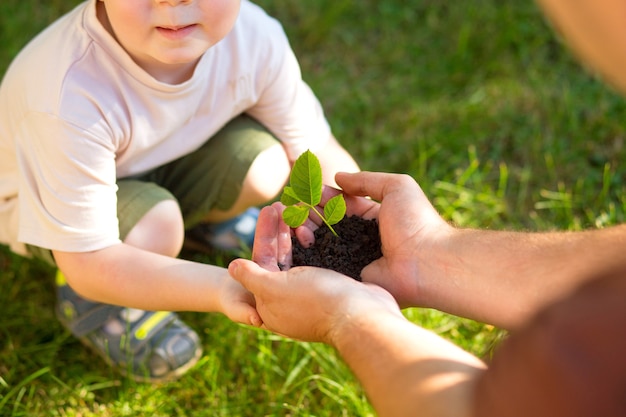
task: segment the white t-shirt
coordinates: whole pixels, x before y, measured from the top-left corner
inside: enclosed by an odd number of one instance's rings
[[[100,23],[96,17],[95,0],[88,0],[54,23],[29,43],[10,66],[0,86],[0,242],[7,244],[17,253],[24,253],[24,243],[62,251],[88,251],[101,249],[119,242],[116,208],[116,179],[143,173],[195,150],[236,115],[246,112],[261,122],[282,141],[292,159],[307,149],[315,150],[324,145],[331,134],[319,102],[301,78],[299,66],[280,24],[256,5],[243,0],[239,16],[232,31],[201,58],[191,79],[181,84],[171,85],[156,80],[136,64]]]

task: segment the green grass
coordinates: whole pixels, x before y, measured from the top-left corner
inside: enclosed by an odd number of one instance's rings
[[[518,230],[575,230],[612,225],[626,220],[624,149],[626,106],[623,99],[586,72],[548,27],[533,2],[516,0],[470,0],[465,2],[369,0],[317,0],[313,1],[259,0],[268,11],[282,21],[301,60],[304,76],[319,96],[337,137],[356,157],[363,169],[408,173],[417,179],[443,215],[460,226]],[[294,342],[231,323],[220,315],[185,313],[182,317],[202,334],[205,352],[200,364],[177,382],[157,386],[134,383],[112,372],[61,328],[53,314],[53,271],[37,263],[12,256],[5,251],[0,252],[0,299],[3,315],[0,325],[0,415],[105,416],[366,416],[374,414],[357,382],[331,349],[321,345]],[[58,15],[77,2],[73,0],[5,0],[0,3],[0,74],[27,40]],[[406,316],[479,355],[488,354],[501,335],[499,329],[429,310],[409,309]]]

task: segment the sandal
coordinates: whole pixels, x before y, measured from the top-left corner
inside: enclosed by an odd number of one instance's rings
[[[221,251],[230,252],[236,251],[242,249],[252,249],[256,225],[260,210],[255,207],[251,207],[239,216],[221,223],[201,223],[194,227],[186,231],[184,247],[188,249],[199,251],[211,254],[216,249]]]
[[[56,314],[61,322],[72,334],[102,357],[108,363],[122,374],[140,382],[161,382],[176,379],[193,366],[200,358],[202,351],[197,334],[180,320],[175,313],[162,311],[147,311],[92,302],[81,297],[70,288],[61,272],[57,271],[56,277],[58,302],[56,308]]]

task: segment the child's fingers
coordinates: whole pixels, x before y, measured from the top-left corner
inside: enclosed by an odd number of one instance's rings
[[[257,223],[252,253],[252,260],[266,269],[274,271],[278,270],[279,244],[279,240],[281,241],[280,245],[284,246],[283,238],[279,236],[279,227],[282,222],[278,222],[278,214],[272,206],[268,206],[261,209]]]
[[[281,203],[276,203],[271,206],[275,209],[277,217],[276,236],[276,260],[279,269],[284,270],[288,269],[292,262],[292,239],[291,241],[292,232],[291,228],[285,223],[280,218],[285,207]]]
[[[335,188],[330,186],[324,186],[322,190],[322,194],[321,203],[322,206],[326,204],[327,201],[339,194],[341,194],[341,190]]]
[[[260,327],[263,325],[263,321],[256,309],[248,303],[242,302],[235,305],[232,312],[230,318],[232,321],[256,327]]]
[[[308,227],[300,227],[295,230],[295,234],[298,241],[302,247],[307,248],[314,244],[315,241],[314,230]]]

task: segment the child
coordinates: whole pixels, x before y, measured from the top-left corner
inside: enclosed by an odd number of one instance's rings
[[[275,197],[287,180],[291,161],[308,148],[319,156],[328,184],[338,170],[358,171],[356,163],[333,137],[318,100],[302,80],[297,62],[280,25],[248,0],[87,0],[39,34],[13,61],[0,86],[0,240],[19,254],[41,258],[57,267],[58,316],[65,326],[114,366],[138,380],[159,381],[179,376],[197,361],[201,352],[197,335],[170,311],[220,312],[236,322],[249,323],[258,319],[252,295],[230,277],[224,268],[177,259],[184,240],[194,247],[235,248],[241,241],[251,245],[256,217],[255,207]]]

